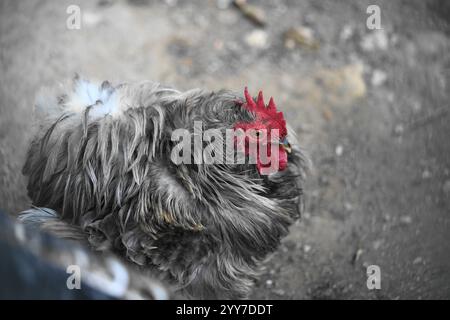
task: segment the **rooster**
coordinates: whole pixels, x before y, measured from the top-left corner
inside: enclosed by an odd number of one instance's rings
[[[261,91],[255,100],[245,88],[244,97],[229,91],[207,92],[198,89],[182,92],[153,82],[113,85],[106,81],[99,85],[77,77],[73,83],[41,97],[36,105],[39,127],[29,149],[23,172],[28,178],[28,193],[35,207],[20,215],[21,220],[61,237],[85,242],[95,250],[111,251],[174,286],[186,297],[213,299],[246,298],[265,258],[274,251],[294,220],[299,217],[303,206],[303,185],[308,162],[287,126],[282,112],[278,111],[273,99],[266,105]],[[252,130],[257,133],[246,137],[239,145],[244,147],[245,162],[228,164],[174,163],[170,157],[177,143],[173,139],[174,131],[181,128],[191,131],[199,121],[203,130],[214,129],[224,135],[226,130]],[[265,162],[257,155],[254,162],[249,161],[251,140],[264,143],[271,161]],[[263,170],[275,163],[278,171],[267,174]],[[278,133],[275,138],[269,134],[263,139],[259,133],[264,131]]]

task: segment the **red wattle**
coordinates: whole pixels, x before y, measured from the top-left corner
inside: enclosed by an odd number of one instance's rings
[[[281,146],[280,145],[278,154],[278,158],[272,159],[272,161],[276,161],[278,164],[278,171],[282,171],[286,169],[288,161],[288,158],[286,150]],[[269,163],[264,165],[260,162],[259,158],[256,164],[258,172],[263,175],[262,169],[271,167],[271,163]],[[271,156],[270,152],[270,148],[268,151],[268,155]]]
[[[286,169],[288,161],[287,153],[285,149],[281,146],[279,148],[279,171],[282,171]]]

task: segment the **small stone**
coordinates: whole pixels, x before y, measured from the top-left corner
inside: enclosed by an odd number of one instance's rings
[[[290,50],[295,48],[295,41],[291,39],[286,39],[285,43],[284,44],[287,49],[291,49]]]
[[[303,249],[305,253],[307,253],[311,250],[311,246],[309,245],[304,245]]]
[[[363,37],[360,44],[363,50],[365,51],[382,50],[386,50],[388,47],[388,38],[385,31],[381,30],[374,30],[376,31],[372,31],[368,34]]]
[[[352,37],[354,33],[354,30],[352,26],[350,25],[345,25],[342,29],[340,34],[340,38],[342,41],[346,41]]]
[[[425,169],[422,173],[422,179],[429,179],[431,176],[431,172],[427,169]]]
[[[319,43],[314,37],[314,33],[312,29],[306,27],[300,26],[301,27],[296,27],[288,29],[284,34],[284,43],[286,47],[291,49],[297,45],[314,50],[319,48]]]
[[[398,136],[402,135],[404,132],[404,128],[402,124],[397,124],[394,128],[394,133]]]
[[[377,241],[376,239],[373,243],[373,246],[374,250],[378,250],[382,245],[383,244],[383,240],[379,239]]]
[[[387,78],[387,74],[383,71],[377,69],[375,70],[374,70],[372,75],[371,82],[374,87],[377,87],[382,85],[386,82]]]
[[[400,218],[400,222],[404,224],[411,224],[412,222],[412,218],[409,216],[401,216]]]
[[[273,280],[269,279],[267,280],[266,281],[266,285],[267,287],[271,287],[273,284]]]
[[[284,296],[285,295],[285,291],[281,289],[280,289],[273,290],[274,293],[280,296]]]
[[[351,211],[353,210],[353,205],[351,203],[347,202],[344,203],[344,208],[345,210],[350,212]]]
[[[416,257],[413,262],[413,266],[414,265],[421,263],[423,260],[423,258],[419,256],[420,257]]]
[[[266,16],[265,11],[258,7],[250,4],[248,4],[246,0],[234,0],[234,4],[237,8],[237,9],[241,11],[244,16],[256,25],[260,27],[263,27],[266,23]]]
[[[245,42],[250,46],[256,48],[261,49],[266,47],[268,43],[268,36],[266,32],[262,30],[255,30],[247,34],[245,38]]]
[[[342,145],[338,145],[337,147],[336,145],[335,152],[338,157],[340,157],[343,153],[343,147]]]
[[[364,251],[360,248],[356,251],[354,258],[354,262],[358,261],[360,258]]]

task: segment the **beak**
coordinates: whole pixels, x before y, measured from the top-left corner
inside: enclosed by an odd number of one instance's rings
[[[287,139],[286,137],[285,139],[282,139],[284,140],[280,142],[282,143],[280,143],[284,150],[289,154],[292,152],[292,149],[290,144]]]

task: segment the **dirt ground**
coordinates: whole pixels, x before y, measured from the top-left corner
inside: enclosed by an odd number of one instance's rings
[[[263,88],[266,96],[273,95],[315,164],[307,185],[307,208],[302,220],[295,224],[279,250],[266,262],[266,270],[250,297],[265,299],[450,299],[450,112],[449,108],[450,36],[450,6],[448,1],[345,1],[317,0],[249,1],[265,13],[265,27],[258,27],[226,0],[193,1],[157,0],[109,1],[34,1],[1,0],[0,5],[0,207],[11,213],[27,208],[29,203],[21,170],[33,120],[32,109],[36,94],[43,87],[56,85],[77,72],[88,78],[116,82],[152,79],[183,89],[200,87],[212,90],[224,88],[240,91],[246,84],[253,92]],[[66,8],[72,3],[79,5],[83,18],[80,30],[68,30]],[[366,285],[366,267],[377,264],[381,270],[381,290],[369,290]],[[370,30],[366,27],[367,7],[374,4],[381,8],[381,30]],[[299,29],[302,41],[286,40],[284,32],[293,27]]]

